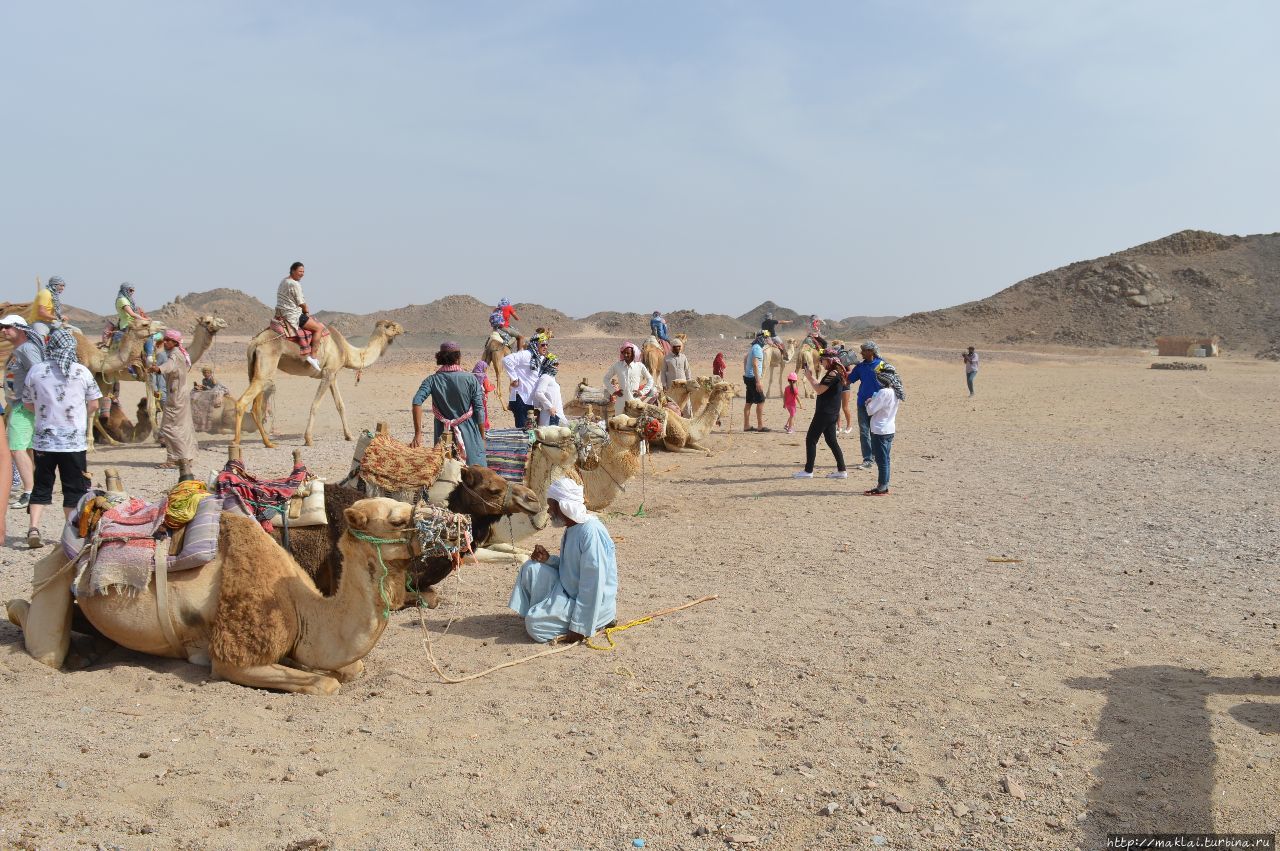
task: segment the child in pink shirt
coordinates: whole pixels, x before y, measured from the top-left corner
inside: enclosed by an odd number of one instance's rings
[[[798,386],[798,375],[793,371],[787,378],[787,385],[783,391],[783,407],[788,412],[789,416],[784,429],[785,433],[789,434],[794,432],[793,421],[800,402]]]

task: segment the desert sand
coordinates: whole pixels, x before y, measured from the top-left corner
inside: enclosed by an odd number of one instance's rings
[[[714,848],[1068,849],[1101,847],[1107,831],[1267,831],[1280,824],[1280,695],[1277,600],[1280,366],[1243,357],[1211,360],[1208,372],[1152,372],[1148,353],[985,351],[975,399],[967,398],[958,351],[901,342],[883,347],[905,376],[890,497],[863,498],[875,472],[856,472],[846,481],[790,479],[803,457],[802,435],[783,435],[781,401],[769,399],[770,434],[742,434],[740,399],[705,455],[659,453],[604,517],[618,545],[621,620],[716,593],[720,599],[621,633],[613,653],[578,648],[461,685],[441,684],[427,663],[417,612],[395,612],[361,679],[329,698],[270,693],[210,680],[207,669],[116,649],[83,671],[51,671],[26,656],[18,628],[0,624],[3,717],[0,846],[22,848],[531,849]],[[534,653],[518,618],[504,608],[516,565],[468,566],[441,587],[446,602],[424,615],[439,659],[455,675]],[[341,384],[354,430],[387,420],[404,440],[410,435],[408,405],[431,352],[395,346],[386,361]],[[316,384],[283,377],[276,401],[282,444],[270,452],[245,437],[247,465],[264,474],[287,470]],[[158,498],[174,480],[158,447],[99,448],[90,468],[119,467],[134,494]],[[306,463],[333,482],[346,473],[351,449],[326,398]],[[619,341],[581,338],[559,342],[567,394],[582,374],[598,382]],[[2,597],[26,596],[34,554],[19,544],[26,517],[11,510],[0,575]],[[226,340],[212,351],[224,382],[243,390],[242,342]],[[700,375],[723,347],[735,374],[738,341],[693,340],[688,351]],[[201,471],[222,467],[228,438],[202,436]],[[529,542],[557,548],[550,529]],[[856,435],[842,444],[856,462]],[[818,476],[832,466],[821,447]]]

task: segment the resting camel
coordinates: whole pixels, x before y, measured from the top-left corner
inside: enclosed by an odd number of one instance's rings
[[[795,356],[796,342],[792,337],[783,341],[786,349],[785,354],[772,344],[765,344],[764,349],[764,355],[763,368],[767,377],[765,392],[766,398],[770,393],[774,383],[774,377],[776,372],[780,396],[786,385],[786,377],[789,365]]]
[[[345,440],[352,440],[337,379],[342,368],[358,370],[370,367],[405,329],[399,323],[389,320],[379,320],[366,346],[358,349],[351,345],[336,328],[330,326],[328,335],[316,339],[312,355],[321,365],[320,375],[300,356],[297,344],[268,329],[261,332],[249,343],[247,354],[249,386],[236,403],[235,425],[233,445],[240,445],[244,415],[249,410],[267,448],[274,448],[263,422],[263,405],[259,401],[264,388],[281,371],[291,375],[320,379],[320,385],[312,402],[304,436],[305,445],[313,445],[313,428],[317,410],[326,390],[330,391],[339,414]]]
[[[687,402],[693,418],[697,417],[709,400],[712,388],[726,382],[717,375],[707,377],[697,377],[689,381],[681,380],[673,381],[668,393],[672,401],[683,409]],[[737,385],[730,384],[730,398],[739,394]]]
[[[540,500],[529,488],[516,484],[510,485],[495,472],[483,466],[463,467],[461,487],[454,488],[447,501],[448,510],[471,516],[475,546],[480,547],[490,538],[492,529],[506,516],[522,517],[545,511],[545,500]],[[323,594],[331,595],[338,586],[343,564],[339,547],[342,535],[345,511],[364,496],[355,488],[326,484],[324,492],[327,525],[289,529],[290,549]],[[453,566],[449,559],[441,557],[426,558],[418,557],[409,564],[408,575],[427,606],[434,609],[439,600],[433,587],[448,575]],[[410,606],[417,601],[408,599]]]
[[[701,443],[711,432],[717,421],[723,414],[733,393],[733,386],[723,382],[712,386],[707,404],[694,418],[688,420],[668,410],[666,420],[666,430],[660,446],[670,451],[682,451],[711,452]],[[655,407],[633,399],[626,403],[625,410],[628,417],[638,417],[646,413],[653,413]]]
[[[663,363],[665,356],[665,350],[660,341],[651,334],[646,340],[642,348],[641,357],[642,362],[656,380],[660,380]],[[688,337],[685,333],[674,334],[674,339],[679,341],[683,347]]]
[[[144,396],[138,403],[136,424],[130,421],[119,404],[113,404],[106,421],[100,419],[94,423],[100,433],[108,435],[114,443],[129,444],[143,443],[150,437],[153,427],[149,399]]]
[[[155,322],[141,321],[125,330],[117,348],[113,350],[104,349],[91,342],[81,333],[73,332],[77,347],[77,357],[91,372],[100,391],[104,396],[111,393],[114,383],[123,378],[135,380],[128,367],[141,363],[144,343],[156,331],[163,330],[163,326]],[[89,429],[91,443],[95,430]],[[107,443],[114,442],[108,434]]]
[[[191,394],[191,405],[193,417],[193,424],[197,431],[212,434],[232,433],[235,429],[235,402],[226,386],[220,384],[211,389],[193,390]],[[264,402],[264,422],[269,431],[273,428],[274,414],[273,402],[276,391],[276,384],[273,380],[264,387],[262,395]],[[242,418],[242,427],[252,431],[257,430],[251,413],[246,413]]]
[[[90,623],[106,637],[135,651],[211,665],[213,676],[246,686],[312,694],[331,694],[363,671],[363,659],[379,639],[387,623],[384,611],[398,607],[403,601],[406,568],[416,548],[411,505],[379,498],[356,501],[344,514],[346,528],[339,543],[344,568],[335,595],[325,598],[300,566],[251,519],[234,512],[222,513],[218,556],[207,565],[167,576],[168,612],[159,612],[154,577],[146,593],[135,595],[112,592],[79,598],[78,605]],[[60,548],[55,548],[34,566],[34,582],[44,584],[31,600],[9,600],[8,619],[23,629],[27,649],[38,661],[59,668],[69,647],[72,575]],[[176,645],[170,642],[158,618],[169,618]],[[385,544],[369,543],[358,535],[392,541]]]

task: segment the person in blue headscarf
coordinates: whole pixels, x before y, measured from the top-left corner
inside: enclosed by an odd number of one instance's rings
[[[551,483],[547,493],[547,505],[552,525],[565,529],[560,556],[551,556],[543,545],[536,545],[529,560],[521,566],[509,600],[509,607],[524,619],[527,633],[536,641],[580,641],[616,623],[616,603],[618,580],[615,546],[605,526],[596,515],[587,511],[581,486],[569,478],[561,478]]]

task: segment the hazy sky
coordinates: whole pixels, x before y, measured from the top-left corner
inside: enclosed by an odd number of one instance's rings
[[[929,310],[988,295],[1034,273],[1192,227],[1241,234],[1280,230],[1280,3],[1085,0],[958,2],[534,2],[167,2],[3,3],[0,7],[0,152],[3,164],[0,271],[8,300],[29,299],[36,274],[65,276],[69,302],[106,312],[120,280],[133,281],[146,308],[188,291],[240,287],[269,303],[291,260],[307,262],[307,294],[314,309],[372,310],[459,293],[542,302],[578,316],[602,309],[742,312],[765,299],[831,317]]]

